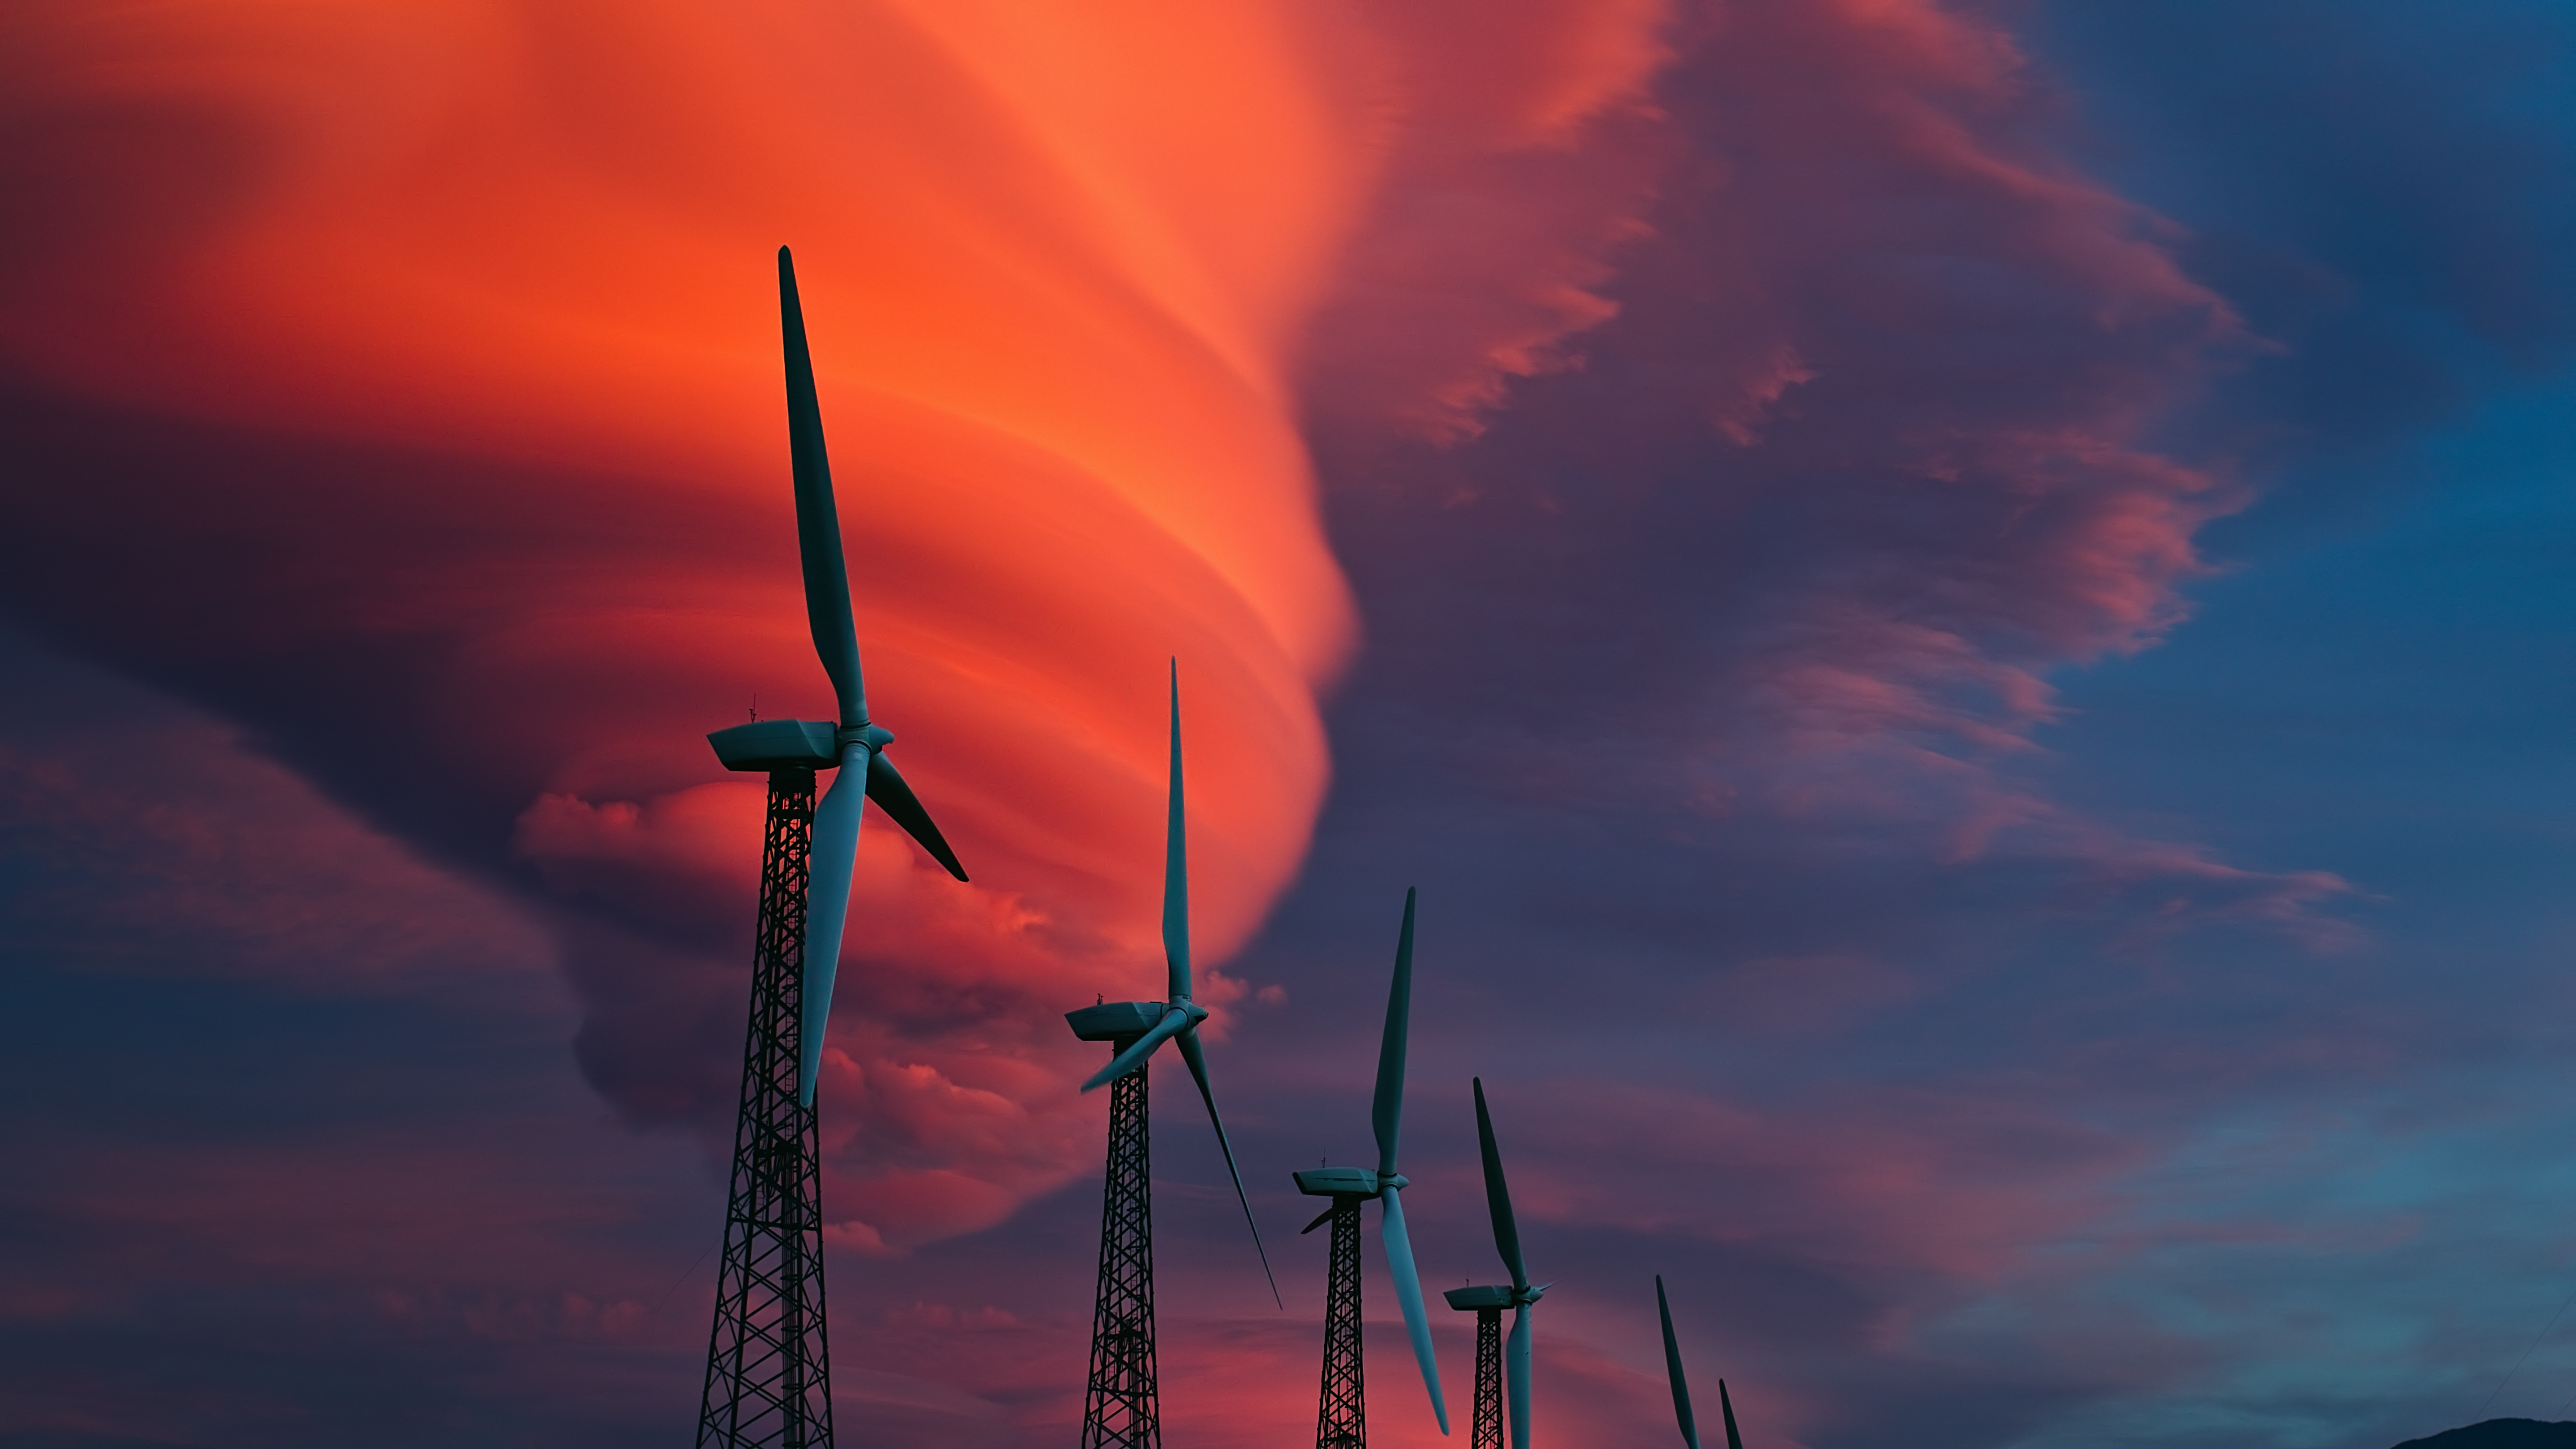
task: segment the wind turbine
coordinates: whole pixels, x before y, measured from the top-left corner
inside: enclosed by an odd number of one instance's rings
[[[1172,665],[1166,871],[1162,920],[1168,990],[1164,1001],[1096,1004],[1066,1014],[1077,1039],[1112,1043],[1113,1058],[1080,1089],[1112,1085],[1100,1257],[1082,1439],[1083,1449],[1161,1449],[1153,1309],[1147,1062],[1164,1042],[1174,1040],[1205,1104],[1266,1274],[1271,1272],[1212,1091],[1196,1028],[1210,1013],[1191,999],[1185,812],[1176,660]]]
[[[778,260],[790,447],[802,572],[810,631],[840,705],[838,722],[765,720],[714,732],[708,738],[726,769],[766,773],[768,789],[749,1029],[716,1309],[697,1440],[700,1446],[830,1445],[832,1426],[824,1314],[816,1077],[847,910],[863,799],[872,799],[961,882],[966,873],[883,749],[894,737],[869,719],[812,367],[790,255],[782,246]],[[818,808],[814,776],[817,769],[838,770]]]
[[[1687,1449],[1700,1449],[1689,1393],[1662,1278],[1658,1274],[1655,1279],[1668,1375],[1679,1428]],[[1725,1382],[1720,1378],[1721,1408],[1729,1449],[1743,1449]]]
[[[1444,1296],[1453,1309],[1478,1313],[1478,1369],[1472,1449],[1500,1449],[1503,1390],[1508,1389],[1510,1430],[1514,1449],[1528,1449],[1530,1436],[1530,1309],[1552,1284],[1529,1284],[1501,1162],[1480,1079],[1473,1079],[1484,1178],[1497,1249],[1512,1277],[1511,1285],[1481,1285],[1445,1291]],[[1507,1351],[1501,1341],[1499,1318],[1503,1307],[1511,1307],[1515,1315]]]
[[[1417,892],[1408,888],[1378,1064],[1371,1120],[1379,1154],[1377,1168],[1327,1167],[1293,1173],[1301,1193],[1330,1198],[1333,1204],[1302,1231],[1332,1223],[1331,1253],[1317,1439],[1318,1449],[1362,1449],[1366,1442],[1359,1241],[1361,1203],[1374,1198],[1381,1203],[1381,1238],[1418,1365],[1444,1436],[1449,1426],[1418,1277],[1399,1197],[1408,1180],[1397,1173]]]

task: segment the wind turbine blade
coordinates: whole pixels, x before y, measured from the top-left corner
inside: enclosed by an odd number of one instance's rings
[[[1388,1188],[1380,1192],[1382,1243],[1408,1332],[1424,1382],[1443,1434],[1449,1434],[1449,1424],[1421,1288],[1400,1202],[1400,1189]]]
[[[867,771],[866,794],[899,826],[961,883],[969,878],[925,809],[885,752],[872,750]]]
[[[1657,1274],[1656,1287],[1669,1382],[1680,1432],[1688,1449],[1700,1448],[1688,1389],[1662,1279]]]
[[[1498,1251],[1512,1275],[1515,1289],[1525,1289],[1529,1286],[1503,1169],[1480,1079],[1473,1079],[1483,1169],[1490,1215]]]
[[[1177,686],[1177,660],[1171,662],[1170,752],[1167,827],[1167,858],[1163,918],[1163,937],[1167,955],[1167,1001],[1189,1000],[1192,983],[1189,936],[1185,817],[1179,700]]]
[[[1280,1297],[1237,1166],[1226,1131],[1214,1100],[1202,1048],[1193,1028],[1179,1033],[1179,1050],[1197,1086],[1216,1132],[1222,1152],[1268,1280],[1278,1305],[1284,1312],[1284,1300]]]
[[[855,728],[869,723],[853,621],[842,536],[834,499],[809,348],[789,249],[782,245],[778,255],[781,312],[791,452],[800,555],[811,634],[820,659],[836,690],[841,726]]]
[[[1721,1378],[1719,1382],[1721,1393],[1721,1408],[1728,1441],[1729,1449],[1744,1449],[1738,1432],[1725,1381]]]
[[[812,1105],[848,907],[868,769],[866,758],[874,752],[863,741],[845,743],[835,779],[815,810],[812,826],[805,940],[803,944],[802,1017],[800,1027],[799,1101],[803,1105]]]
[[[1083,1084],[1080,1090],[1086,1093],[1139,1069],[1162,1042],[1187,1028],[1189,1020],[1186,1012],[1173,1008],[1150,1030],[1113,1058],[1111,1062]]]
[[[1408,887],[1381,1047],[1372,1116],[1373,1128],[1380,1155],[1378,1169],[1382,1177],[1396,1172],[1409,1022],[1409,1000],[1417,891]]]
[[[1528,1449],[1530,1439],[1531,1365],[1530,1304],[1516,1305],[1513,1325],[1506,1344],[1505,1365],[1512,1449]]]

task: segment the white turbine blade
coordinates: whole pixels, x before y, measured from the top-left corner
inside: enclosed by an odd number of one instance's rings
[[[1408,1332],[1427,1391],[1443,1434],[1449,1434],[1449,1425],[1422,1292],[1400,1202],[1400,1189],[1388,1188],[1380,1193],[1382,1243]]]
[[[1658,1274],[1655,1280],[1669,1383],[1680,1433],[1688,1449],[1700,1449],[1693,1410],[1663,1282]]]
[[[866,789],[870,748],[863,741],[845,743],[833,783],[815,809],[812,829],[803,970],[799,1084],[800,1105],[812,1105],[845,925]]]
[[[853,728],[869,723],[851,608],[842,533],[834,499],[811,360],[790,253],[783,245],[778,256],[782,331],[799,548],[811,633],[820,660],[834,684],[842,726]]]
[[[1217,1136],[1228,1169],[1276,1302],[1284,1309],[1258,1230],[1225,1128],[1214,1099],[1202,1048],[1194,1029],[1185,1029],[1177,1036],[1177,1046],[1201,1094]]]
[[[1378,1171],[1382,1177],[1396,1174],[1407,1044],[1415,917],[1416,891],[1408,888],[1383,1033],[1371,1122],[1379,1151]]]
[[[1162,925],[1167,957],[1167,1001],[1178,1002],[1191,999],[1192,981],[1190,954],[1186,860],[1186,831],[1176,658],[1171,664],[1169,777],[1167,821],[1167,863]]]
[[[1185,1011],[1173,1008],[1151,1029],[1082,1085],[1081,1091],[1088,1092],[1140,1068],[1160,1044],[1189,1026],[1189,1017]]]
[[[867,785],[869,798],[878,804],[888,817],[913,838],[937,861],[957,880],[964,883],[968,879],[956,856],[887,753],[877,749],[869,760]]]
[[[1530,1438],[1530,1379],[1531,1365],[1530,1316],[1531,1303],[1516,1304],[1513,1325],[1506,1346],[1505,1361],[1512,1449],[1528,1449]]]
[[[1529,1286],[1506,1181],[1480,1078],[1471,1078],[1478,1123],[1480,1148],[1490,1216],[1498,1252],[1511,1274],[1515,1289],[1525,1289]]]

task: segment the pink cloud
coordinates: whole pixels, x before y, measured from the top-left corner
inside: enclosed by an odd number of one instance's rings
[[[0,836],[43,876],[17,893],[14,933],[29,957],[80,969],[260,982],[324,995],[409,993],[460,980],[540,996],[554,950],[540,924],[502,894],[448,872],[334,804],[295,772],[246,748],[239,729],[117,681],[41,665],[22,652],[20,682],[30,692],[0,725]]]

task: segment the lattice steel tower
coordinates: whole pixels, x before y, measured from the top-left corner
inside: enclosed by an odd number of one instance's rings
[[[1159,1406],[1155,1349],[1148,1072],[1138,1069],[1112,1083],[1099,1264],[1090,1359],[1086,1385],[1081,1449],[1160,1449]],[[1130,1048],[1151,1023],[1134,1023],[1136,1003],[1122,1003],[1070,1014],[1077,1034],[1088,1040],[1109,1040],[1118,1053]]]
[[[1446,1291],[1444,1296],[1454,1309],[1478,1313],[1473,1411],[1470,1449],[1501,1449],[1504,1426],[1504,1383],[1502,1349],[1501,1310],[1510,1303],[1509,1287],[1487,1285]]]
[[[1365,1199],[1353,1194],[1336,1195],[1322,1220],[1330,1221],[1331,1233],[1326,1316],[1316,1443],[1319,1449],[1366,1449],[1365,1386],[1361,1300],[1360,1205]]]
[[[696,1443],[703,1449],[745,1446],[829,1447],[833,1438],[825,1317],[816,1111],[798,1100],[803,949],[815,787],[813,770],[789,766],[770,772],[757,935],[743,1083],[713,1331]]]

